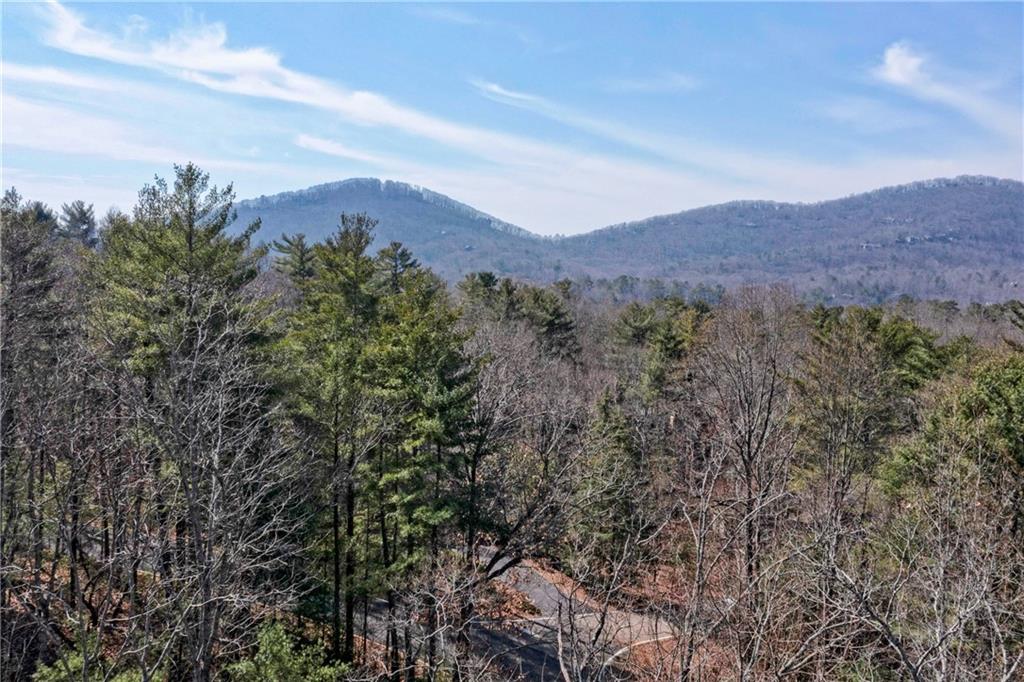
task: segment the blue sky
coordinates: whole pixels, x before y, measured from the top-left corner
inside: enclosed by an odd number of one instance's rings
[[[174,162],[197,161],[221,184],[232,180],[240,197],[258,196],[349,177],[382,177],[423,185],[539,233],[570,233],[706,204],[742,198],[812,201],[930,177],[983,174],[1022,179],[1022,7],[1020,3],[982,4],[388,4],[17,4],[2,4],[3,185],[55,205],[75,198],[129,209],[139,187],[155,174],[168,175]]]

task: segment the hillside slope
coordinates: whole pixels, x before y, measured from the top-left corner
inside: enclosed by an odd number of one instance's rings
[[[827,297],[874,299],[903,293],[966,300],[992,300],[1023,295],[1024,287],[1024,184],[984,177],[962,177],[919,182],[813,204],[743,201],[711,206],[607,228],[560,241],[556,248],[573,266],[597,278],[611,273],[725,284],[786,280],[804,291],[818,290]]]
[[[258,216],[264,223],[258,238],[269,241],[284,233],[304,232],[311,240],[320,240],[335,230],[342,212],[365,212],[379,221],[375,234],[375,248],[393,241],[400,241],[412,250],[416,257],[446,278],[456,279],[466,272],[496,268],[496,263],[504,259],[507,272],[529,271],[531,259],[541,258],[547,240],[435,192],[403,183],[361,178],[314,186],[307,189],[238,202],[238,224],[246,224]]]
[[[367,179],[349,180],[242,202],[239,206],[240,221],[262,217],[261,238],[270,240],[283,232],[302,232],[318,240],[334,229],[341,211],[364,211],[379,219],[377,245],[397,239],[411,248],[419,259],[450,280],[480,269],[542,282],[566,276],[613,279],[622,276],[725,285],[785,281],[823,300],[879,300],[905,293],[917,296],[986,302],[1024,296],[1024,186],[1019,182],[974,176],[924,181],[823,202],[803,204],[756,201],[731,202],[604,228],[568,238],[542,238],[439,194],[403,183]]]

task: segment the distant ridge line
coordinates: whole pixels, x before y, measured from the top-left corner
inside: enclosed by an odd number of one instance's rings
[[[374,178],[350,178],[347,179],[314,185],[304,189],[288,191],[269,196],[264,195],[257,198],[239,201],[241,207],[255,209],[264,208],[286,201],[313,197],[347,187],[360,186],[378,191],[382,194],[394,193],[399,194],[417,195],[427,202],[488,223],[492,229],[530,239],[545,239],[545,237],[500,219],[450,197],[419,185],[397,181]]]
[[[282,192],[239,201],[238,207],[253,209],[267,208],[286,201],[313,197],[346,187],[361,186],[375,190],[384,195],[389,193],[414,195],[431,204],[486,222],[494,230],[533,240],[552,241],[569,241],[609,232],[643,227],[650,223],[702,212],[717,212],[739,207],[799,210],[862,197],[866,198],[898,193],[904,193],[923,190],[970,186],[1011,188],[1024,185],[1017,180],[981,175],[962,175],[951,177],[941,177],[888,186],[828,199],[806,202],[785,202],[763,199],[742,199],[701,206],[608,225],[571,235],[542,235],[503,220],[443,194],[422,186],[406,182],[367,177],[357,177],[313,185],[307,188]]]
[[[930,189],[977,186],[982,187],[1024,187],[1024,183],[1016,180],[980,175],[962,175],[949,178],[935,178],[888,186],[862,192],[858,192],[834,198],[807,202],[784,202],[760,199],[742,199],[701,206],[670,213],[653,215],[645,218],[613,224],[573,235],[565,239],[582,238],[604,232],[640,228],[657,221],[703,212],[711,212],[733,208],[758,208],[793,209],[812,208],[863,197],[865,198]]]

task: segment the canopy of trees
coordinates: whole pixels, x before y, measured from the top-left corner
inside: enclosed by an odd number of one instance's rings
[[[808,306],[783,288],[750,288],[688,296],[664,290],[647,302],[593,299],[571,280],[542,287],[479,272],[450,288],[399,242],[371,251],[376,221],[366,214],[341,214],[328,237],[313,243],[297,232],[256,247],[257,221],[238,229],[232,193],[191,164],[143,188],[131,215],[112,211],[97,224],[91,206],[77,200],[56,213],[11,191],[2,200],[2,335],[0,339],[0,680],[69,680],[542,680],[1016,680],[1024,676],[1024,304],[970,308],[906,300],[886,308]]]

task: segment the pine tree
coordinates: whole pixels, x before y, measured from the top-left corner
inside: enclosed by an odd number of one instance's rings
[[[366,453],[366,444],[377,439],[372,427],[367,385],[369,381],[365,350],[377,327],[378,294],[374,285],[375,262],[367,252],[373,237],[374,221],[364,214],[342,214],[338,230],[323,243],[312,247],[317,266],[311,276],[300,283],[304,297],[292,320],[289,344],[297,364],[296,409],[312,431],[322,458],[330,461],[330,484],[332,579],[332,655],[349,662],[354,654],[356,549],[357,468]],[[344,498],[344,540],[342,536],[342,502]],[[344,611],[344,643],[341,641]]]
[[[564,300],[553,291],[536,287],[522,287],[518,293],[518,310],[534,329],[543,348],[548,352],[558,357],[573,359],[578,357],[580,349],[575,322],[569,309]]]
[[[96,221],[93,207],[80,200],[76,200],[70,204],[63,204],[59,221],[59,229],[58,234],[62,238],[78,242],[88,248],[93,248],[97,244],[96,227]]]
[[[103,258],[98,261],[93,276],[103,295],[97,302],[97,319],[133,368],[144,374],[156,369],[180,343],[193,341],[201,317],[211,313],[210,324],[225,325],[228,315],[238,316],[248,309],[241,292],[256,276],[262,251],[249,249],[250,236],[260,227],[256,222],[235,237],[226,231],[233,219],[233,187],[220,190],[209,185],[209,177],[191,163],[183,167],[175,166],[176,177],[173,189],[161,178],[141,190],[133,219],[115,219],[103,235]]]
[[[458,285],[461,291],[471,302],[487,306],[493,305],[499,280],[491,271],[468,273]]]
[[[384,287],[392,293],[397,293],[401,290],[403,274],[419,267],[419,263],[413,256],[410,250],[403,246],[400,242],[392,241],[388,246],[380,250],[376,259]]]
[[[283,234],[280,241],[275,240],[272,245],[273,250],[281,255],[274,258],[273,266],[276,270],[286,275],[294,282],[300,284],[313,277],[315,265],[314,248],[306,242],[306,237],[302,232],[294,235]]]
[[[372,484],[376,520],[381,540],[382,580],[385,585],[390,621],[401,611],[406,624],[410,621],[415,604],[401,603],[394,584],[413,585],[423,569],[438,566],[441,532],[455,517],[455,499],[450,493],[450,474],[465,427],[474,387],[472,369],[461,348],[467,337],[457,330],[458,313],[449,303],[443,284],[432,274],[417,268],[407,268],[392,281],[396,285],[381,300],[381,326],[371,348],[375,395],[388,406],[389,436],[379,449]],[[389,659],[393,674],[397,674],[399,632],[393,630],[389,636],[391,651]],[[412,655],[411,634],[406,626],[402,634],[406,659]],[[428,623],[437,623],[436,603],[431,602],[426,606]],[[433,666],[434,634],[429,635],[428,664]],[[392,262],[392,253],[385,253],[383,262]]]
[[[160,179],[143,189],[132,220],[117,219],[103,235],[103,247],[91,275],[97,293],[93,315],[97,343],[107,348],[111,371],[119,374],[136,416],[135,442],[146,464],[152,517],[146,521],[155,527],[154,569],[167,590],[151,608],[163,613],[172,675],[207,681],[214,675],[215,656],[228,653],[218,644],[225,629],[245,627],[253,615],[248,607],[276,589],[269,577],[288,560],[292,486],[300,462],[288,453],[280,436],[266,366],[272,320],[266,303],[254,301],[247,292],[263,253],[248,246],[257,223],[233,237],[227,230],[234,217],[232,186],[220,190],[210,185],[208,176],[192,164],[176,168],[173,188]]]

